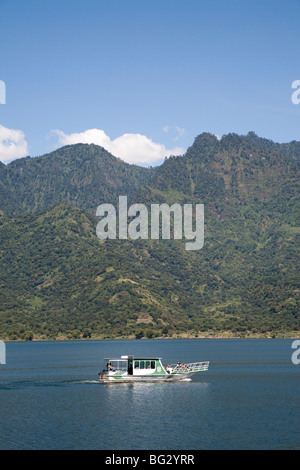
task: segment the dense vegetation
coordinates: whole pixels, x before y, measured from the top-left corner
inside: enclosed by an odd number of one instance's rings
[[[103,202],[116,203],[120,194],[125,194],[130,199],[137,189],[148,181],[154,170],[148,169],[134,165],[130,165],[119,159],[114,157],[103,148],[95,145],[78,144],[67,146],[41,157],[33,158],[28,157],[15,160],[8,165],[0,165],[0,208],[4,207],[7,213],[14,214],[28,212],[32,213],[41,211],[60,203],[64,203],[77,206],[85,210],[95,213],[96,207]]]
[[[42,157],[17,160],[6,166],[0,164],[0,289],[1,301],[0,324],[0,337],[4,339],[118,337],[143,337],[216,334],[285,336],[299,333],[299,167],[300,143],[278,144],[250,133],[245,136],[230,134],[219,140],[214,136],[206,133],[197,137],[184,156],[171,157],[155,170],[126,164],[95,145],[81,145],[68,146]],[[121,240],[101,241],[96,236],[95,208],[102,202],[117,204],[118,195],[127,195],[130,203],[205,203],[205,242],[202,251],[185,251],[185,240]]]

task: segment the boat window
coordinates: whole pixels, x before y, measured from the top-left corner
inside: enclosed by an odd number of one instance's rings
[[[110,360],[107,365],[107,369],[115,372],[118,371],[127,371],[127,361],[125,360]]]
[[[135,359],[134,364],[135,369],[155,369],[156,365],[155,361],[153,360],[145,360],[147,361],[142,360],[140,361],[136,360]]]

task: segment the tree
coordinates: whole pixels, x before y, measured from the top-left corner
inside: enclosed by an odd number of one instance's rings
[[[25,331],[24,336],[24,340],[27,341],[32,341],[33,337],[33,333],[30,331]]]

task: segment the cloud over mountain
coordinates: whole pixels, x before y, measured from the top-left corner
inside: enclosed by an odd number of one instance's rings
[[[103,147],[115,156],[118,157],[131,164],[150,165],[154,164],[171,155],[180,155],[184,153],[184,149],[180,147],[175,147],[171,149],[167,149],[164,145],[154,142],[144,135],[138,134],[131,134],[127,133],[120,136],[113,140],[101,129],[89,129],[79,133],[66,134],[58,129],[53,131],[58,137],[58,142],[60,146],[81,143],[95,144]]]
[[[20,130],[6,128],[0,124],[0,161],[6,163],[12,160],[23,157],[28,155],[27,144],[24,133]]]

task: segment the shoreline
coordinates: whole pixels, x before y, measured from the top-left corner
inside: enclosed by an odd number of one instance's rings
[[[248,340],[255,339],[300,339],[300,332],[293,331],[289,332],[275,334],[270,332],[258,334],[241,334],[241,335],[225,333],[204,333],[197,335],[189,335],[185,334],[169,336],[164,336],[149,338],[146,337],[138,338],[132,335],[126,336],[111,336],[113,337],[98,336],[86,338],[69,338],[63,335],[51,338],[36,337],[29,340],[22,338],[11,339],[7,338],[0,338],[0,341],[13,343],[16,342],[52,342],[93,341],[102,341],[125,340],[137,340],[141,341],[146,340],[158,340],[191,339],[195,340],[208,339],[244,339]]]

